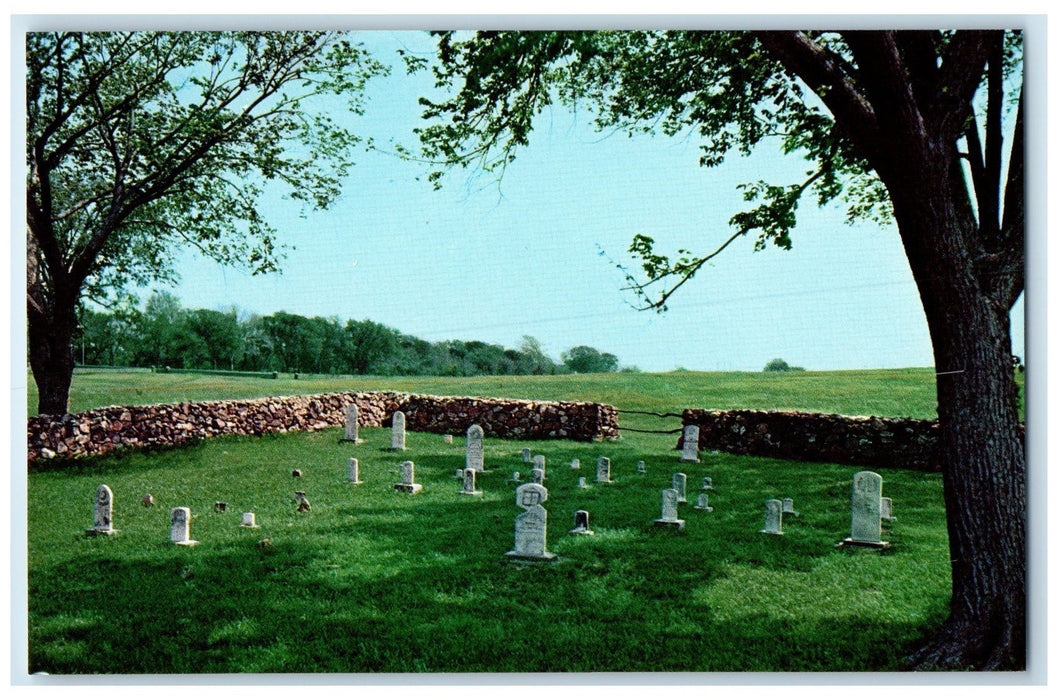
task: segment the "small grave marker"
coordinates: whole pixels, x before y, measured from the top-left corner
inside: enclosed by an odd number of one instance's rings
[[[101,535],[105,536],[114,534],[118,531],[113,528],[113,493],[109,486],[104,483],[97,487],[94,500],[93,517],[93,528],[86,530],[86,535],[91,536]]]
[[[687,503],[686,494],[686,484],[687,476],[683,473],[674,473],[672,480],[672,487],[677,493],[677,503]]]
[[[476,471],[470,468],[463,470],[462,479],[462,489],[459,495],[480,496],[484,493],[476,488]]]
[[[693,507],[697,510],[700,510],[708,512],[712,512],[713,508],[708,505],[708,495],[705,493],[699,493],[697,500],[697,504]]]
[[[546,475],[546,459],[545,455],[539,454],[541,455],[534,455],[532,459],[533,467],[534,469],[538,469]]]
[[[359,476],[359,467],[357,458],[349,458],[347,470],[347,482],[353,484],[361,484],[362,482]]]
[[[892,499],[888,497],[882,497],[880,506],[881,506],[880,512],[881,520],[888,522],[896,520],[895,516],[892,515]]]
[[[422,490],[422,485],[415,482],[414,463],[411,461],[406,461],[401,464],[400,470],[401,476],[401,482],[394,485],[394,489],[406,493],[415,494]]]
[[[341,442],[351,442],[355,444],[363,442],[358,436],[358,406],[354,403],[346,407],[346,417],[345,421],[344,434]]]
[[[706,491],[713,490],[712,481],[710,477],[703,477],[702,481],[701,490]]]
[[[645,461],[641,460],[637,462],[637,474],[645,474],[646,472]]]
[[[579,458],[573,458],[571,461],[570,468],[575,470],[579,470],[580,468],[580,462]]]
[[[669,527],[681,530],[684,528],[685,521],[678,518],[678,495],[676,489],[663,489],[662,494],[661,517],[654,520],[655,526]]]
[[[570,530],[568,534],[573,535],[594,535],[594,533],[589,526],[589,513],[585,510],[577,510],[574,514],[574,528]]]
[[[794,504],[792,498],[782,498],[782,511],[783,515],[799,516],[799,512],[794,509]]]
[[[523,463],[530,463],[532,459],[531,450],[530,448],[522,448],[522,459]]]
[[[612,483],[610,475],[610,458],[601,456],[597,459],[596,480],[597,483]]]
[[[782,535],[782,501],[775,499],[770,499],[765,502],[765,527],[759,532],[774,535]]]
[[[198,542],[190,539],[190,509],[186,507],[179,507],[171,509],[171,540],[174,544],[182,546],[193,546],[198,544]]]
[[[680,461],[685,462],[697,463],[700,461],[698,457],[698,452],[699,426],[691,424],[684,427],[682,450],[681,452]]]
[[[543,484],[545,478],[545,474],[544,470],[537,468],[533,468],[531,474],[531,483],[539,484]]]
[[[582,489],[586,489],[590,487],[588,485],[585,477],[582,476],[578,478],[578,487]]]
[[[450,434],[444,434],[443,436],[443,440],[445,444],[453,444],[453,436]]]
[[[547,500],[547,489],[540,484],[526,483],[516,489],[516,502],[525,511],[515,518],[515,544],[514,549],[505,553],[507,557],[529,560],[550,560],[555,558],[554,554],[547,551],[546,540],[547,512],[541,504]]]
[[[141,504],[145,507],[151,507],[155,505],[155,500],[152,494],[148,493],[147,492],[141,501]]]
[[[391,449],[405,451],[405,430],[406,418],[403,412],[398,410],[393,413],[392,420]]]
[[[243,512],[242,515],[241,527],[248,528],[257,528],[260,527],[256,524],[255,515],[253,512]]]
[[[226,512],[227,508],[227,503],[219,501],[214,503],[214,507],[216,512]]]

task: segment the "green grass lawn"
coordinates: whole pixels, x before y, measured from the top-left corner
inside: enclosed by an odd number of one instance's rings
[[[898,671],[903,656],[946,615],[950,572],[940,476],[900,470],[881,471],[897,518],[883,533],[893,546],[884,552],[833,548],[849,532],[852,467],[703,453],[701,464],[680,464],[674,436],[627,433],[619,442],[511,441],[486,438],[483,497],[462,496],[453,472],[464,465],[464,437],[447,446],[439,435],[409,432],[406,453],[388,451],[389,430],[362,429],[363,445],[340,444],[341,428],[321,432],[210,440],[188,448],[87,459],[64,467],[42,464],[28,474],[29,670],[53,674],[180,673],[763,671]],[[673,411],[692,406],[790,408],[927,417],[933,374],[920,370],[860,373],[607,375],[541,378],[252,380],[139,373],[80,374],[74,379],[79,406],[359,389],[394,389],[425,393],[602,400],[626,409]],[[526,446],[547,457],[550,564],[526,564],[508,560],[516,514],[511,472],[529,473],[520,451]],[[688,503],[679,508],[685,531],[658,530],[662,490],[678,470],[688,474]],[[94,492],[104,482],[114,491],[114,536],[88,538]],[[765,499],[791,497],[801,516],[784,520],[784,536],[762,535]],[[179,505],[191,508],[193,549],[169,543],[169,510]],[[421,494],[400,494],[393,489],[402,459],[414,459]],[[568,536],[576,509],[589,510],[595,537]],[[711,514],[693,509],[702,476],[712,477]],[[614,484],[594,484],[595,458],[610,456]],[[346,462],[357,456],[363,485],[346,483]],[[294,490],[306,491],[312,511],[296,512]],[[259,530],[240,528],[242,511],[255,511]],[[158,501],[151,509],[139,504],[147,491]],[[577,476],[586,476],[591,489],[577,489]],[[637,460],[646,461],[647,474],[635,474]],[[228,503],[227,513],[213,510],[216,501]]]

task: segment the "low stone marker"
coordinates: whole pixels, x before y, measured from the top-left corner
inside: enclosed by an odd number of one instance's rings
[[[481,472],[485,470],[484,459],[484,432],[482,427],[477,424],[473,424],[467,429],[466,438],[466,454],[465,469],[477,472]]]
[[[686,494],[686,484],[687,476],[683,473],[674,473],[672,480],[672,487],[677,493],[677,503],[687,503]]]
[[[794,509],[794,504],[792,498],[782,498],[782,511],[783,515],[799,516],[799,512]]]
[[[216,512],[226,512],[227,508],[227,503],[219,501],[214,503],[214,507]]]
[[[511,480],[510,478],[508,481],[516,483],[521,483],[521,479],[520,472],[516,471],[512,474]]]
[[[698,452],[699,426],[691,424],[684,427],[683,440],[680,462],[686,462],[697,463],[700,461],[698,457]]]
[[[171,540],[174,544],[182,546],[193,546],[198,544],[198,542],[190,539],[190,509],[186,507],[179,507],[171,509]]]
[[[302,513],[307,512],[311,510],[311,505],[309,501],[303,492],[299,492],[300,495],[298,499],[297,512]]]
[[[708,512],[712,512],[713,508],[708,505],[708,495],[705,493],[699,493],[697,500],[697,504],[693,507],[697,510],[700,510]]]
[[[775,499],[770,499],[765,502],[765,527],[759,532],[774,535],[782,535],[782,501]]]
[[[710,477],[703,477],[702,481],[701,490],[704,491],[713,490],[712,481]]]
[[[645,461],[641,460],[637,462],[637,474],[646,474]]]
[[[94,500],[93,517],[93,527],[85,531],[87,536],[103,536],[112,535],[117,532],[113,527],[113,493],[109,486],[104,483],[97,487]]]
[[[355,444],[363,442],[358,436],[358,408],[355,403],[347,406],[345,411],[346,417],[345,421],[344,434],[340,442],[351,442]]]
[[[597,483],[612,483],[610,472],[610,459],[607,457],[600,457],[597,459],[596,480]]]
[[[291,473],[292,477],[295,478],[300,478],[302,475],[302,471],[299,469],[293,469]]]
[[[357,458],[350,458],[348,462],[347,477],[348,483],[354,484],[354,485],[363,483],[362,482],[359,477],[359,467]]]
[[[590,487],[588,485],[585,477],[582,476],[578,478],[578,487],[582,489],[586,489]]]
[[[508,557],[526,560],[550,560],[555,558],[554,554],[547,551],[546,542],[547,512],[541,504],[547,500],[547,489],[539,484],[528,483],[521,486],[516,490],[516,502],[525,511],[515,518],[515,542],[514,549],[505,553]]]
[[[401,482],[394,485],[394,489],[406,493],[415,494],[422,490],[422,485],[415,482],[414,463],[411,461],[405,461],[400,465]]]
[[[141,499],[141,504],[145,507],[151,507],[155,505],[155,500],[152,494],[146,493],[142,500]]]
[[[392,417],[391,450],[406,450],[405,441],[405,422],[406,424],[405,414],[401,411],[395,411]]]
[[[888,497],[882,497],[881,502],[880,516],[882,521],[890,522],[896,520],[895,516],[892,515],[892,499]]]
[[[573,458],[571,461],[570,468],[575,470],[579,470],[580,468],[580,462],[579,458]]]
[[[887,548],[889,543],[881,540],[881,509],[882,477],[876,473],[862,470],[854,475],[851,505],[851,535],[836,546],[862,546],[876,548]]]
[[[544,470],[538,468],[534,468],[531,472],[531,483],[539,484],[543,484],[545,478],[545,474]]]
[[[594,535],[594,533],[589,526],[589,513],[585,510],[577,510],[574,514],[574,528],[569,530],[568,534],[577,536],[578,535]]]
[[[678,502],[678,495],[676,489],[662,489],[661,512],[661,517],[654,520],[655,526],[668,527],[680,530],[684,528],[685,521],[678,518],[677,506]]]
[[[453,444],[453,436],[450,434],[444,434],[443,436],[443,440],[445,444]]]
[[[532,459],[531,451],[530,448],[523,448],[522,453],[522,459],[523,463],[530,463]]]
[[[257,528],[260,527],[256,524],[255,515],[253,512],[243,512],[242,515],[241,527],[248,528]]]
[[[459,495],[480,496],[484,493],[476,488],[476,471],[468,468],[463,470],[462,479],[462,488]]]

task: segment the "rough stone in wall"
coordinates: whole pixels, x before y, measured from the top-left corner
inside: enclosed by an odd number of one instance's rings
[[[934,471],[939,468],[936,451],[939,427],[936,421],[871,416],[867,417],[787,411],[721,410],[690,409],[683,412],[683,425],[693,424],[699,426],[699,444],[701,449],[805,461],[838,463],[854,465],[903,468]]]
[[[220,435],[259,435],[297,430],[313,431],[344,425],[346,405],[356,403],[362,427],[384,427],[390,425],[391,416],[398,410],[405,412],[408,431],[442,433],[464,432],[472,423],[480,424],[488,437],[536,439],[561,438],[586,441],[618,438],[617,411],[613,406],[579,402],[550,402],[472,397],[443,397],[387,392],[346,392],[308,396],[298,396],[102,408],[67,416],[36,416],[27,420],[28,462],[57,457],[65,458],[104,454],[119,448],[144,449],[181,445]]]

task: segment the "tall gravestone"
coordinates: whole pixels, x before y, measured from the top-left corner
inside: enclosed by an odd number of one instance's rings
[[[113,495],[109,485],[101,484],[96,491],[94,500],[93,517],[93,527],[85,531],[88,536],[111,535],[117,532],[113,527]]]
[[[358,438],[358,406],[354,403],[346,407],[345,427],[342,442],[351,442],[355,444],[363,442]]]
[[[687,476],[683,473],[674,473],[672,481],[672,487],[677,493],[677,499],[678,503],[687,503],[686,494],[686,486]]]
[[[396,450],[405,450],[405,422],[406,424],[405,414],[401,411],[395,411],[392,417],[392,426],[391,449]]]
[[[190,539],[190,520],[191,518],[190,509],[186,507],[179,507],[171,509],[171,540],[174,544],[184,546],[193,546],[198,544],[198,542]]]
[[[472,470],[476,472],[481,472],[485,470],[484,461],[484,432],[482,427],[477,424],[473,424],[467,429],[466,438],[466,455],[465,470]]]
[[[854,474],[851,504],[851,534],[840,545],[863,546],[877,548],[889,547],[889,543],[881,540],[881,520],[882,478],[879,474],[868,471],[862,471]]]
[[[348,471],[347,476],[348,482],[355,485],[362,483],[359,477],[359,467],[357,458],[350,458],[348,462]]]
[[[394,485],[394,489],[401,492],[413,494],[417,493],[423,489],[422,485],[415,482],[415,474],[414,463],[411,461],[404,461],[400,467],[401,481]]]
[[[476,488],[476,471],[468,468],[463,470],[462,479],[462,490],[460,491],[460,495],[480,496],[484,493]]]
[[[699,426],[691,424],[684,427],[683,440],[680,461],[684,462],[699,463],[698,453]]]
[[[682,530],[684,526],[684,521],[678,518],[678,495],[675,489],[664,489],[662,492],[661,513],[661,517],[653,521],[656,526],[669,527]]]
[[[539,484],[529,483],[521,485],[516,491],[516,502],[524,510],[515,520],[515,542],[514,549],[505,553],[508,557],[526,560],[552,560],[556,555],[547,551],[546,538],[547,512],[542,505],[547,499],[547,489]]]
[[[765,502],[765,526],[760,532],[765,534],[782,535],[782,501],[777,499],[770,499]]]
[[[612,482],[610,474],[610,459],[607,457],[600,457],[597,459],[596,482],[601,483],[610,483]]]

